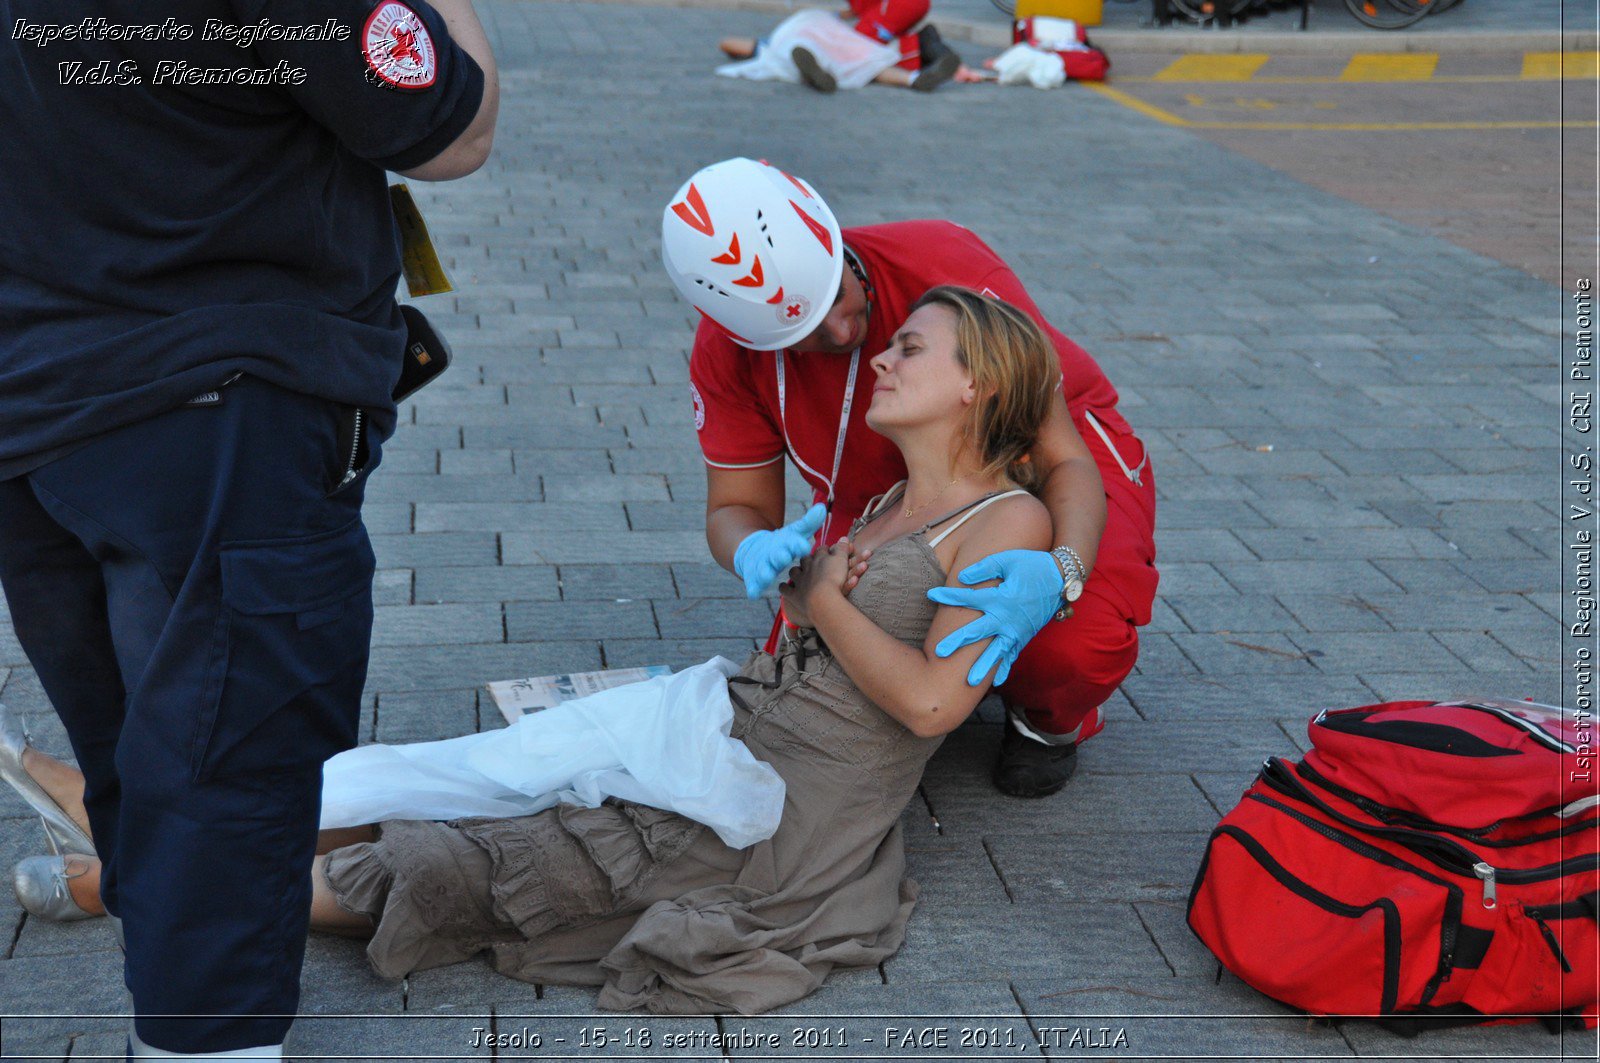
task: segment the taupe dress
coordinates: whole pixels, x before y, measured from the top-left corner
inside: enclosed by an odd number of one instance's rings
[[[462,960],[488,948],[499,972],[526,981],[603,986],[598,1002],[604,1008],[669,1013],[723,1011],[752,1014],[785,1004],[816,989],[834,966],[876,965],[899,949],[918,890],[906,877],[899,820],[941,738],[919,738],[865,698],[811,631],[773,655],[757,653],[729,683],[735,706],[733,733],[787,783],[782,821],[773,838],[743,850],[729,849],[710,831],[673,813],[614,800],[593,809],[563,805],[526,818],[384,822],[378,841],[339,849],[328,857],[328,876],[341,906],[377,920],[367,954],[379,973],[391,977]],[[930,526],[880,547],[851,599],[876,624],[904,643],[921,646],[937,608],[924,593],[946,579],[925,534]]]

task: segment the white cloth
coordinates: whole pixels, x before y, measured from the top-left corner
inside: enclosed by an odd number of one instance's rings
[[[902,57],[897,43],[879,43],[858,32],[832,13],[818,10],[805,10],[790,16],[778,25],[752,58],[718,67],[715,72],[720,76],[758,80],[779,80],[798,84],[802,79],[790,57],[794,47],[803,46],[812,52],[821,66],[834,76],[839,88],[859,88],[869,83],[881,72],[897,64]]]
[[[1029,36],[1026,43],[1044,51],[1067,51],[1090,50],[1081,38],[1082,34],[1077,21],[1046,16],[1035,16],[1026,20]]]
[[[1066,80],[1064,60],[1053,51],[1046,51],[1023,44],[1016,44],[995,58],[993,64],[1001,85],[1030,84],[1037,88],[1051,88],[1061,86]]]
[[[609,795],[672,811],[710,827],[730,847],[743,848],[769,838],[779,825],[785,792],[782,778],[731,735],[733,712],[726,681],[738,668],[722,657],[677,673],[595,693],[524,717],[507,728],[440,741],[397,745],[368,745],[336,755],[324,764],[321,825],[324,829],[374,823],[387,819],[442,820],[474,816],[512,817],[530,815],[561,802],[596,807]]]

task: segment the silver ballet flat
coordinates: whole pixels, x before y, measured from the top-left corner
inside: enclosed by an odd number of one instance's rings
[[[51,852],[59,856],[73,853],[90,856],[97,855],[92,840],[23,767],[23,753],[28,747],[27,735],[20,722],[4,705],[0,703],[0,779],[8,783],[41,818]]]
[[[28,857],[18,863],[14,871],[13,884],[15,894],[23,909],[36,917],[55,922],[76,921],[96,917],[94,913],[87,912],[76,903],[70,892],[69,880],[87,872],[87,867],[75,872],[68,872],[66,865],[67,857],[61,855]]]

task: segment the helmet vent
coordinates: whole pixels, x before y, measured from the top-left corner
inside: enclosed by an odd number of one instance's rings
[[[701,278],[694,278],[694,283],[724,297],[730,297],[730,293]]]

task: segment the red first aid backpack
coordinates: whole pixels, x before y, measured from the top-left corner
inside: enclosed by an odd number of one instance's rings
[[[1317,1015],[1371,1017],[1404,1034],[1429,1025],[1544,1019],[1552,1025],[1595,1026],[1600,983],[1600,794],[1594,770],[1594,715],[1526,702],[1480,699],[1467,702],[1404,701],[1321,713],[1308,726],[1313,749],[1298,763],[1269,758],[1239,804],[1215,828],[1189,898],[1188,924],[1225,967],[1265,995]]]

